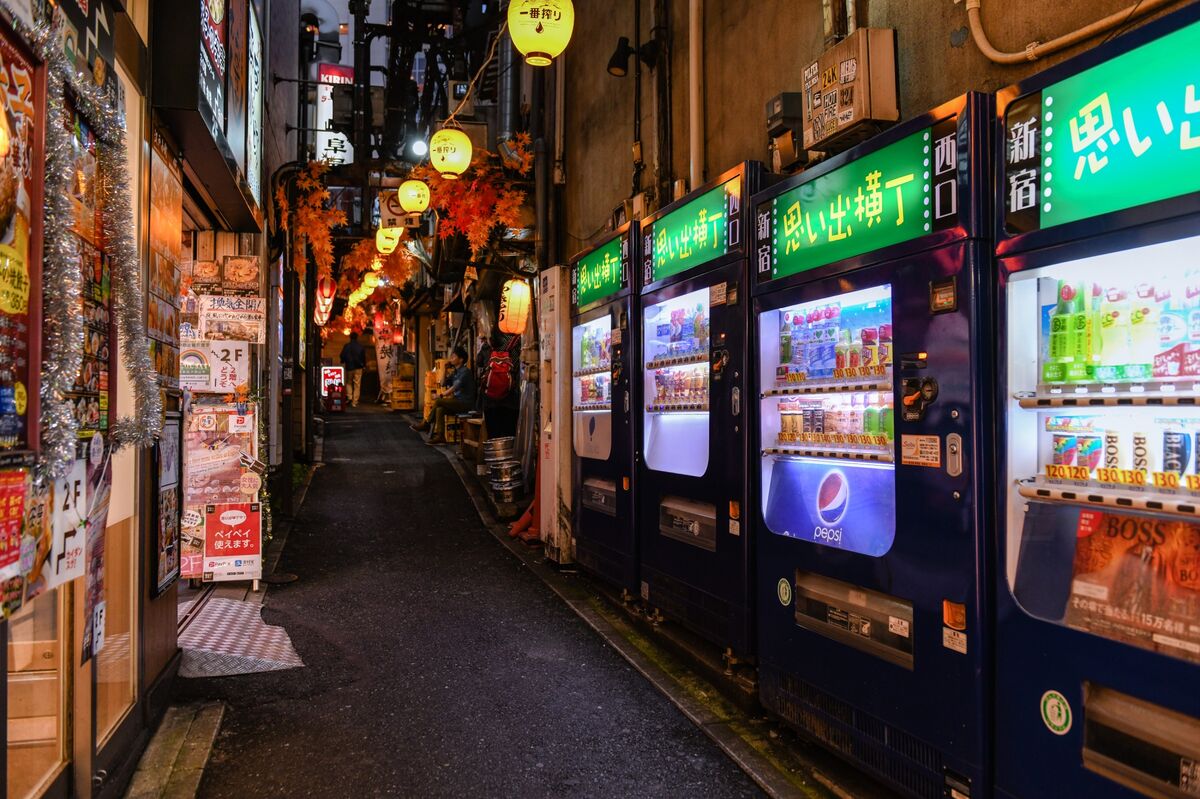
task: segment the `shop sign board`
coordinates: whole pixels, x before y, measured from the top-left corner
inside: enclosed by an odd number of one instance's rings
[[[225,125],[225,82],[227,67],[226,0],[199,0],[202,44],[200,48],[199,68],[200,93],[208,112],[207,116],[211,132],[218,141],[223,138]]]
[[[344,384],[344,367],[340,366],[323,366],[321,370],[321,397],[328,396],[329,387],[336,384]]]
[[[207,504],[204,513],[204,579],[213,581],[259,579],[262,573],[261,546],[261,507],[259,503]]]
[[[739,174],[658,218],[642,229],[644,284],[650,284],[721,257],[740,248],[742,237],[740,213],[743,181]]]
[[[227,118],[225,128],[225,136],[234,157],[234,163],[245,173],[246,164],[248,95],[247,90],[248,48],[248,0],[224,0],[226,9],[227,67],[226,83],[227,101]]]
[[[1200,25],[1199,21],[1033,93],[1017,98],[1005,109],[1005,168],[1002,188],[1006,231],[1012,235],[1042,229],[1173,197],[1200,191],[1200,83],[1179,54],[1200,50]]]
[[[250,9],[248,39],[248,57],[247,132],[245,172],[248,186],[256,203],[263,205],[262,191],[264,90],[263,57],[262,37],[258,13],[252,4]]]
[[[335,64],[320,63],[318,69],[316,124],[317,132],[315,138],[317,160],[323,160],[333,165],[353,163],[353,148],[348,138],[343,134],[331,130],[333,115],[334,85],[352,85],[354,80],[354,72],[352,67]]]
[[[150,266],[148,280],[147,327],[160,384],[166,388],[179,388],[179,347],[182,244],[182,188],[181,175],[162,138],[155,134],[151,151],[150,187]]]
[[[780,193],[757,207],[755,218],[757,240],[756,267],[759,281],[782,278],[913,239],[957,225],[957,137],[954,119],[920,131]]]
[[[76,459],[67,473],[55,482],[52,497],[52,526],[53,538],[48,569],[48,587],[52,588],[83,576],[85,565],[84,552],[88,501],[87,464],[85,459]]]
[[[629,235],[621,235],[592,251],[575,263],[571,271],[572,303],[576,308],[584,307],[618,293],[629,285]]]

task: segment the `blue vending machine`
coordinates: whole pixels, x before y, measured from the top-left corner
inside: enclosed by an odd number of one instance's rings
[[[985,531],[986,464],[980,451],[987,402],[977,354],[989,346],[980,279],[990,259],[982,177],[990,171],[986,148],[992,115],[989,97],[971,93],[883,134],[755,196],[754,327],[758,351],[754,480],[760,694],[766,708],[907,797],[976,797],[987,794],[989,618]]]
[[[642,598],[665,615],[738,656],[752,649],[748,534],[742,514],[746,495],[747,367],[749,197],[763,178],[762,164],[746,162],[641,221],[642,288],[641,293],[640,445],[636,491],[640,534]]]
[[[1003,797],[1200,797],[1200,407],[1200,7],[1193,4],[998,94],[997,203],[998,434],[996,695],[996,789]]]
[[[576,559],[580,566],[632,596],[638,592],[638,553],[633,501],[633,408],[631,354],[637,352],[637,325],[632,310],[631,278],[637,235],[636,221],[622,226],[602,242],[576,256],[571,263],[573,496],[577,498],[573,515]]]

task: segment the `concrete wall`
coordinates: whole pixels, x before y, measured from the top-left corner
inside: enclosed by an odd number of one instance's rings
[[[768,160],[764,111],[766,100],[782,91],[801,91],[801,70],[823,51],[821,0],[750,0],[704,3],[706,177],[712,177],[742,159]],[[605,70],[619,36],[633,36],[633,0],[582,0],[576,3],[576,27],[564,64],[566,80],[565,139],[564,243],[560,257],[565,259],[594,239],[614,207],[631,194],[632,76],[613,78]],[[980,53],[969,34],[965,9],[953,0],[858,0],[860,24],[897,30],[901,116],[906,120],[968,90],[995,91],[1101,42],[1097,38],[1036,62],[1007,66],[993,64]],[[983,26],[995,48],[1020,52],[1030,40],[1047,41],[1128,6],[1131,0],[983,0]],[[687,83],[688,63],[687,0],[669,0],[672,47],[673,177],[688,177]],[[652,188],[656,137],[653,71],[645,70],[642,85],[643,149],[648,168],[642,185]],[[642,39],[650,38],[652,0],[642,0]],[[1152,18],[1142,17],[1132,27]]]

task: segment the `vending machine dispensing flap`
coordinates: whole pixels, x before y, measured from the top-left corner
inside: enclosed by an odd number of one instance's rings
[[[1146,796],[1157,797],[1195,796],[1200,787],[1200,720],[1094,684],[1084,684],[1084,767]]]
[[[583,506],[610,516],[616,516],[616,481],[593,477],[583,480],[582,501]]]
[[[717,510],[715,505],[678,497],[669,496],[664,498],[660,505],[660,533],[667,537],[711,551],[716,551],[716,524]]]

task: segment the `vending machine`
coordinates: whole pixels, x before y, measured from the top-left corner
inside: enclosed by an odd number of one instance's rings
[[[999,93],[997,166],[998,346],[998,464],[1003,479],[997,499],[996,794],[1007,797],[1200,796],[1200,407],[1200,72],[1200,7],[1192,5]]]
[[[637,351],[637,327],[632,307],[631,276],[638,223],[626,223],[604,241],[576,256],[571,263],[572,426],[575,558],[583,568],[632,596],[638,592],[638,553],[633,501],[633,406],[631,354]]]
[[[641,221],[642,288],[641,293],[640,425],[637,499],[641,557],[641,596],[654,608],[735,655],[748,654],[752,647],[750,605],[748,529],[742,525],[746,493],[747,361],[749,197],[764,178],[762,164],[747,161]]]
[[[989,609],[984,516],[987,485],[980,440],[987,419],[978,353],[988,344],[980,277],[990,261],[983,181],[989,170],[990,97],[973,94],[957,99],[754,196],[755,221],[753,322],[757,349],[753,485],[756,551],[760,697],[766,708],[908,797],[977,797],[987,793]]]

